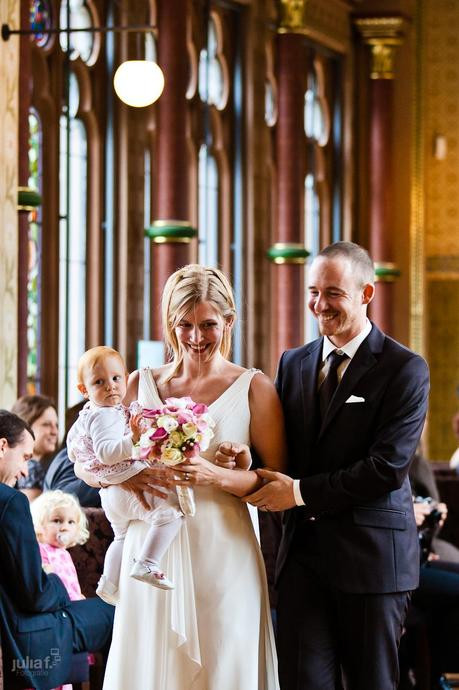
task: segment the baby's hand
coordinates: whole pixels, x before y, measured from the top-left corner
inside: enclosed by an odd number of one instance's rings
[[[252,461],[249,447],[245,444],[241,444],[228,442],[222,442],[218,448],[215,457],[215,464],[226,469],[233,469],[237,467],[240,469],[249,469]]]
[[[52,567],[51,564],[47,563],[42,563],[42,567],[46,574],[51,574],[54,572]]]
[[[142,413],[138,413],[138,414],[131,416],[129,421],[132,434],[132,440],[134,444],[138,443],[143,432],[143,424],[142,422],[143,418]]]

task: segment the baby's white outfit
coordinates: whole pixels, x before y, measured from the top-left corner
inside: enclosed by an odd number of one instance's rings
[[[137,474],[149,465],[145,462],[132,459],[134,448],[129,423],[129,410],[121,404],[113,407],[100,407],[89,401],[82,410],[67,436],[67,447],[70,460],[80,462],[85,470],[89,471],[96,476],[98,480],[109,486],[100,490],[101,504],[112,526],[116,540],[124,539],[130,520],[141,520],[153,525],[164,525],[182,516],[175,492],[167,491],[168,499],[161,499],[146,493],[145,498],[151,506],[150,510],[145,509],[133,493],[122,488],[118,484]],[[162,492],[166,493],[166,489],[160,488]]]

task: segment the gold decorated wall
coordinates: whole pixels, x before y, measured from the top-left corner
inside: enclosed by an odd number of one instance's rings
[[[447,460],[457,445],[451,427],[451,418],[459,408],[458,390],[459,382],[459,132],[458,124],[459,108],[459,3],[455,0],[428,0],[420,4],[422,15],[423,72],[424,154],[424,227],[426,271],[426,305],[424,321],[427,335],[427,355],[431,369],[431,396],[428,434],[429,452],[431,459]]]
[[[2,42],[0,44],[0,82],[2,86],[0,94],[0,273],[0,407],[9,408],[16,399],[17,361],[17,235],[18,217],[17,213],[18,147],[17,133],[18,111],[18,85],[19,55],[14,41]],[[17,26],[19,22],[19,3],[14,0],[0,0],[1,17],[11,25]]]

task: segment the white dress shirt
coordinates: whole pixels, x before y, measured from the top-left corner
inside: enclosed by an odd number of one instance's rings
[[[322,353],[322,363],[318,378],[319,388],[328,372],[328,368],[326,364],[327,358],[332,351],[336,350],[337,354],[346,354],[347,358],[340,364],[337,370],[338,386],[346,370],[361,344],[370,333],[372,325],[367,318],[365,325],[361,332],[346,344],[338,348],[331,341],[327,336],[324,335]],[[297,506],[304,506],[305,503],[301,495],[299,479],[295,479],[293,486],[294,497]]]

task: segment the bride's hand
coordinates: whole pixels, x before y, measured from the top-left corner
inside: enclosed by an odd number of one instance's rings
[[[181,478],[175,480],[173,484],[187,486],[193,484],[202,486],[218,484],[221,470],[214,464],[205,459],[200,456],[196,456],[187,460],[186,463],[181,463],[173,467],[174,473]]]
[[[166,488],[170,486],[173,474],[170,469],[160,465],[148,468],[143,470],[137,474],[121,483],[120,486],[125,489],[134,493],[139,501],[146,510],[152,510],[143,493],[148,493],[163,499],[167,499],[167,493],[161,491],[156,487],[161,486]]]

